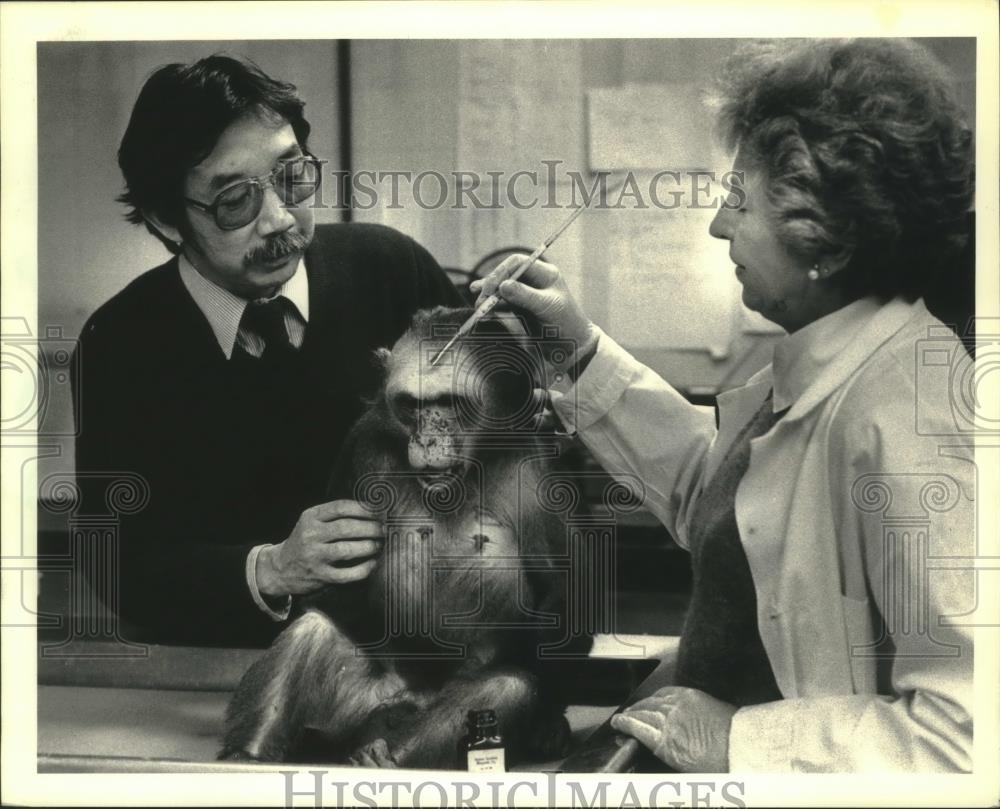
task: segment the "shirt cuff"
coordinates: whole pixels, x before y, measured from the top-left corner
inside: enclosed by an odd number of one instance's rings
[[[246,578],[250,593],[256,605],[274,621],[283,621],[288,618],[291,610],[292,596],[288,594],[283,605],[278,612],[269,605],[259,590],[256,575],[256,569],[257,559],[261,551],[273,546],[269,544],[262,544],[252,548],[247,557],[246,566]]]
[[[740,708],[733,716],[729,739],[729,773],[786,773],[792,771],[793,716],[795,708],[783,700],[778,711],[774,702]]]
[[[560,375],[549,390],[553,411],[570,433],[585,429],[604,417],[632,383],[642,367],[627,351],[601,330],[597,328],[598,338],[596,352],[585,369],[574,384],[567,374]]]

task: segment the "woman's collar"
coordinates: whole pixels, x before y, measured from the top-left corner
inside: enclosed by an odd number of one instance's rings
[[[849,343],[861,327],[882,307],[877,300],[869,297],[857,300],[783,337],[774,345],[773,354],[774,401],[776,411],[787,409],[797,401],[809,386]]]
[[[774,406],[776,411],[792,408],[785,420],[793,419],[805,413],[839,386],[871,355],[921,309],[925,309],[922,300],[911,303],[899,297],[883,304],[877,298],[867,297],[854,302],[781,339],[774,347],[773,362]]]

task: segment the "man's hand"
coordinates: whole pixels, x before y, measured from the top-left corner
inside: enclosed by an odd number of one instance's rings
[[[660,689],[652,696],[637,702],[623,712],[612,717],[611,725],[615,730],[635,737],[665,763],[682,772],[729,772],[729,737],[732,720],[737,708],[696,689],[676,686],[668,686]]]
[[[366,578],[373,569],[384,538],[384,528],[377,518],[358,501],[336,500],[307,509],[301,515],[290,536],[280,544],[264,549],[257,559],[257,583],[262,594],[271,597],[306,594],[330,584],[350,582]]]

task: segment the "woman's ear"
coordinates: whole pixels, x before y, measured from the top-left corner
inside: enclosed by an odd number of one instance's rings
[[[154,212],[143,210],[143,216],[148,225],[153,228],[166,240],[174,243],[180,246],[184,240],[179,230],[175,227],[165,223]]]
[[[824,254],[817,263],[817,265],[821,278],[827,278],[832,276],[841,271],[848,266],[853,255],[853,248],[845,248],[838,251]]]

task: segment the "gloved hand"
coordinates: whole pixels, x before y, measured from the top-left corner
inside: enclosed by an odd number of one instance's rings
[[[543,326],[552,326],[558,330],[557,339],[561,342],[569,340],[575,344],[576,352],[565,358],[564,367],[593,353],[598,339],[597,328],[572,297],[558,268],[554,265],[538,261],[516,281],[508,279],[528,257],[521,255],[512,255],[496,267],[486,278],[473,282],[470,286],[471,292],[478,292],[477,306],[489,295],[497,293],[513,308],[528,312]],[[561,363],[553,363],[557,368]]]
[[[729,735],[733,716],[738,708],[696,689],[677,686],[667,686],[612,717],[611,726],[617,731],[633,736],[671,767],[682,772],[729,772]]]

